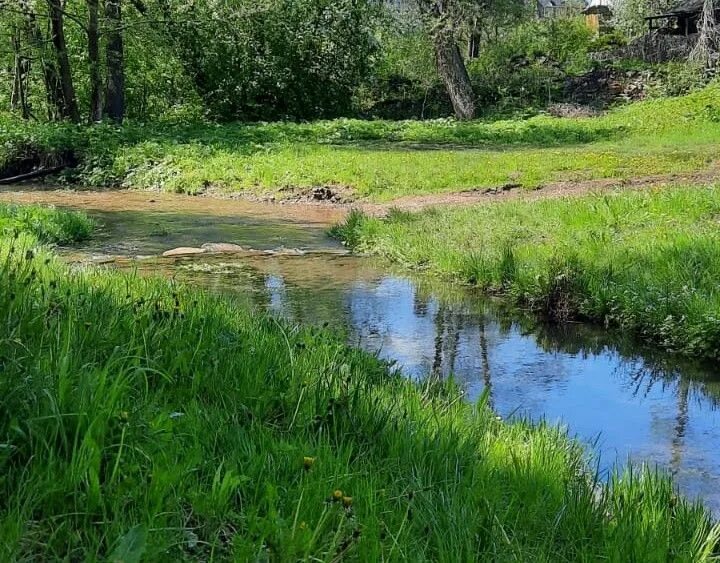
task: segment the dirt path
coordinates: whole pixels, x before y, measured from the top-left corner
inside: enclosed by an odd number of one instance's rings
[[[247,194],[231,194],[212,192],[196,196],[134,190],[77,190],[59,189],[52,186],[27,184],[0,188],[0,201],[47,204],[105,211],[150,211],[154,208],[161,212],[178,211],[191,214],[238,215],[270,216],[297,223],[331,225],[341,221],[351,209],[358,209],[371,215],[382,216],[393,208],[409,211],[418,211],[436,206],[458,206],[510,200],[535,200],[606,192],[621,189],[649,189],[677,185],[706,185],[720,181],[720,169],[713,169],[690,174],[672,174],[623,179],[609,179],[556,182],[534,189],[526,189],[518,185],[508,185],[495,188],[401,197],[390,202],[377,203],[347,200],[339,202],[313,199],[313,190],[307,191],[308,196],[296,197],[292,200],[263,199]]]
[[[418,211],[436,206],[447,206],[470,205],[494,201],[515,200],[532,200],[573,196],[579,196],[591,193],[605,192],[621,189],[648,189],[687,184],[698,185],[706,185],[720,181],[720,169],[689,174],[674,174],[642,177],[630,179],[601,179],[597,180],[556,182],[534,189],[526,189],[518,185],[508,185],[496,188],[447,193],[401,197],[389,203],[360,203],[354,206],[372,215],[384,215],[390,207],[408,211]]]

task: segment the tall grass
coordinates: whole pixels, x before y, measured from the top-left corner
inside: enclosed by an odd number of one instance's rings
[[[649,471],[622,474],[604,486],[592,475],[582,448],[557,428],[499,421],[483,401],[468,405],[452,384],[429,380],[419,385],[400,377],[377,359],[347,347],[326,332],[289,326],[220,299],[165,282],[94,270],[70,270],[23,236],[0,246],[0,560],[323,560],[443,560],[597,561],[602,560],[683,561],[707,559],[718,547],[717,531],[704,510],[678,497],[669,479]]]
[[[20,206],[9,204],[0,203],[0,236],[16,233],[24,233],[32,235],[42,243],[53,244],[66,244],[83,241],[90,236],[94,227],[93,221],[84,213],[32,205]]]
[[[706,171],[716,159],[720,134],[720,86],[714,85],[680,98],[649,101],[623,107],[597,118],[567,119],[544,116],[514,120],[457,122],[449,119],[428,121],[368,121],[343,119],[310,123],[226,124],[157,122],[147,124],[131,123],[121,127],[102,125],[92,127],[28,123],[0,114],[0,178],[8,169],[20,173],[18,166],[78,159],[79,165],[63,179],[89,186],[119,185],[194,193],[210,188],[229,191],[267,192],[285,188],[305,189],[317,186],[342,186],[352,191],[354,196],[384,201],[403,195],[489,187],[512,183],[531,188],[550,182]]]
[[[431,210],[417,215],[395,214],[384,220],[353,215],[337,233],[357,249],[377,253],[408,266],[423,269],[511,297],[515,302],[559,319],[576,318],[587,319],[622,328],[663,347],[693,355],[720,358],[720,294],[716,288],[720,273],[720,186],[710,187],[687,187],[531,202],[508,202],[448,210]]]

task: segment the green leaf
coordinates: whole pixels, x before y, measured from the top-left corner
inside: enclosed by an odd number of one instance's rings
[[[111,563],[139,563],[145,550],[147,537],[147,528],[143,525],[136,525],[129,530],[125,535],[121,537],[116,548],[108,558]]]

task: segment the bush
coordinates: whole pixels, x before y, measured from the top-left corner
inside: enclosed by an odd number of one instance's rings
[[[653,78],[648,87],[648,94],[653,97],[681,96],[702,88],[709,82],[700,66],[685,61],[681,62],[676,61],[672,61],[655,66],[653,73]]]
[[[175,2],[173,10],[177,13],[179,23],[174,24],[174,34],[180,56],[210,116],[219,120],[304,119],[336,116],[348,113],[352,107],[353,93],[367,75],[372,65],[375,43],[372,33],[376,7],[370,0],[338,0],[270,0],[260,4],[248,1],[226,4]]]
[[[529,22],[518,26],[507,35],[482,50],[478,58],[469,62],[468,67],[482,108],[503,111],[516,108],[543,107],[549,103],[561,99],[564,79],[569,74],[579,74],[590,70],[591,66],[588,54],[593,47],[593,34],[581,19]]]

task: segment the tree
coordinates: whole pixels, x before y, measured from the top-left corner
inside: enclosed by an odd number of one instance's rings
[[[106,0],[105,7],[105,14],[108,24],[106,51],[107,81],[106,86],[105,113],[112,120],[119,123],[123,121],[125,113],[125,91],[124,58],[121,0]]]
[[[60,77],[57,66],[56,58],[48,48],[49,42],[46,38],[38,22],[38,17],[29,0],[18,0],[17,7],[23,22],[24,33],[27,37],[29,46],[32,50],[36,61],[39,60],[39,65],[42,71],[42,82],[45,89],[47,116],[50,121],[60,119],[64,116],[64,97]],[[30,81],[30,66],[28,61],[28,84]]]
[[[51,42],[53,46],[59,74],[60,89],[62,93],[61,117],[69,119],[74,122],[79,122],[80,118],[69,60],[68,56],[64,25],[64,2],[61,0],[47,0],[48,5],[51,33]]]
[[[433,43],[438,74],[444,85],[452,104],[456,117],[464,120],[471,119],[475,116],[476,108],[476,101],[470,78],[458,44],[458,40],[467,16],[463,0],[417,0],[418,7],[425,20]]]
[[[701,65],[705,69],[711,69],[716,63],[716,58],[720,44],[720,35],[716,26],[715,14],[716,9],[714,0],[704,0],[703,5],[703,9],[698,24],[698,40],[691,54],[691,59]]]
[[[160,0],[160,6],[167,21],[168,41],[174,45],[176,53],[211,116],[221,119],[245,119],[249,120],[330,118],[348,113],[352,109],[353,94],[369,73],[376,48],[374,19],[378,9],[376,0],[250,0],[210,1]]]
[[[30,69],[30,61],[23,53],[21,47],[21,33],[16,24],[11,39],[14,57],[13,64],[13,80],[10,105],[12,111],[19,111],[24,119],[28,119],[30,115],[27,92],[28,82],[28,77]]]
[[[90,97],[89,101],[90,107],[89,119],[91,123],[100,121],[102,119],[101,72],[100,64],[99,25],[99,4],[98,0],[87,0],[88,16],[87,34],[90,90]]]

